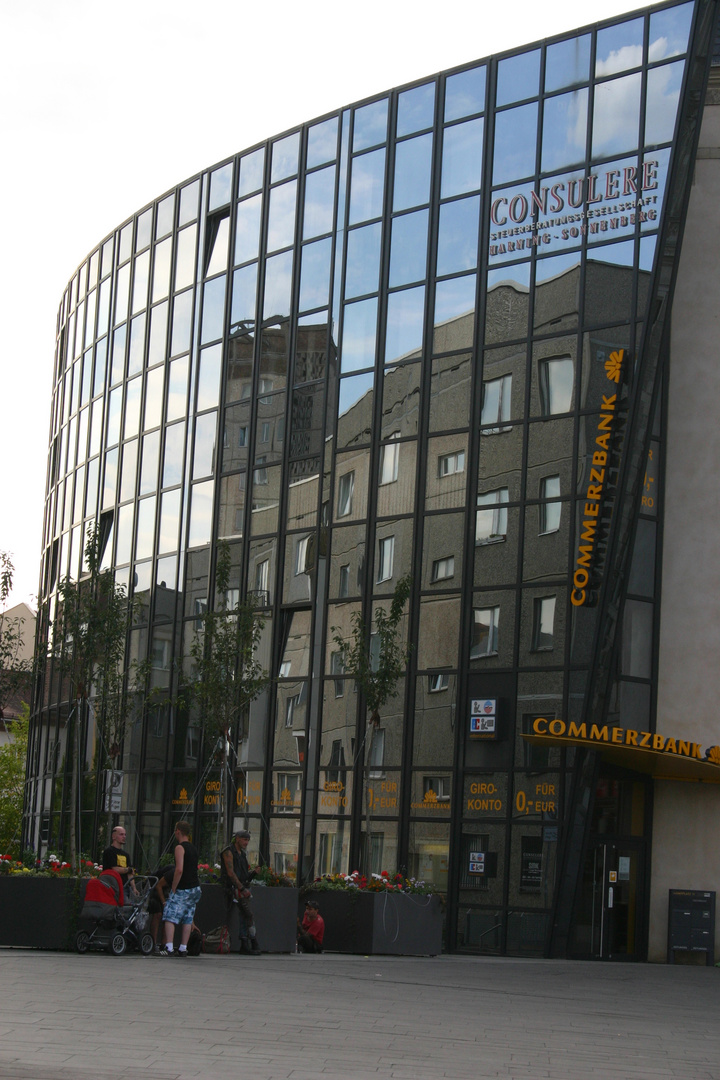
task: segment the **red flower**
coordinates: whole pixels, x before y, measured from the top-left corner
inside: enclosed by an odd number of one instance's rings
[[[386,878],[390,877],[387,871],[382,871],[381,873],[381,877]]]

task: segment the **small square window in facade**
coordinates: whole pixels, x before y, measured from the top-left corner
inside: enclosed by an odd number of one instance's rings
[[[499,504],[507,503],[509,495],[508,488],[503,488],[477,495],[477,504],[479,508],[476,513],[476,528],[475,541],[477,545],[502,540],[507,536],[507,506]]]
[[[378,561],[376,583],[380,583],[391,579],[393,575],[394,549],[394,535],[386,538],[381,538],[378,542]]]
[[[355,472],[351,471],[339,477],[338,494],[338,517],[348,516],[352,512]]]
[[[449,674],[445,672],[439,672],[428,675],[427,680],[429,693],[437,693],[447,690],[449,686]]]
[[[498,605],[487,609],[474,609],[470,659],[475,659],[486,656],[498,654],[499,623],[500,609]]]
[[[569,357],[561,357],[542,361],[540,365],[540,391],[543,414],[547,416],[568,412],[572,406],[573,376],[573,360]]]
[[[451,555],[434,561],[432,565],[432,574],[431,578],[432,582],[449,579],[454,576],[454,556]]]
[[[508,374],[497,379],[488,381],[483,384],[483,401],[481,423],[484,429],[481,434],[494,434],[508,429],[497,425],[503,424],[511,418],[511,403],[512,375]],[[495,425],[492,429],[485,425]]]
[[[541,534],[556,532],[560,526],[562,504],[559,500],[560,492],[560,477],[556,475],[542,478],[540,486],[540,494],[541,502],[539,508],[539,530]]]
[[[550,597],[536,598],[534,602],[533,637],[533,650],[549,650],[553,649],[554,620],[556,597],[551,595]]]
[[[461,450],[451,453],[439,456],[438,461],[438,476],[442,477],[448,476],[465,471],[465,450]]]

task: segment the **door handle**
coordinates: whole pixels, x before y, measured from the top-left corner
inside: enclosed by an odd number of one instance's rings
[[[608,909],[613,909],[614,892],[613,887],[609,885],[608,890],[608,896],[607,905]]]

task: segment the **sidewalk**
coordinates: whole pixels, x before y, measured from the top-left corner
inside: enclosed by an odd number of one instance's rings
[[[460,957],[412,958],[289,955],[252,957],[146,958],[134,954],[120,957],[0,950],[0,1077],[4,1080],[191,1080],[315,1080],[321,1078],[425,1080],[500,1077],[515,1080],[666,1080],[720,1080],[720,969]]]

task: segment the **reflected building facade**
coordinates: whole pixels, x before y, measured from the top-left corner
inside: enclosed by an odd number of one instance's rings
[[[236,826],[250,828],[255,855],[301,882],[325,873],[397,871],[432,882],[447,894],[447,946],[467,951],[641,958],[653,954],[653,928],[663,917],[651,890],[654,782],[637,755],[621,762],[603,751],[633,745],[623,733],[656,733],[661,565],[670,311],[707,79],[716,4],[699,1],[659,6],[434,77],[340,111],[221,163],[160,198],[115,231],[83,263],[66,290],[59,312],[41,586],[43,667],[36,693],[25,826],[29,846],[60,848],[68,835],[70,702],[51,646],[61,578],[83,575],[83,536],[99,520],[105,564],[141,603],[128,645],[131,657],[152,660],[153,709],[139,710],[116,757],[123,780],[116,811],[134,838],[135,862],[153,864],[179,816],[191,817],[203,855],[214,844],[219,786],[226,783]],[[264,621],[258,657],[273,679],[232,737],[232,776],[221,777],[197,715],[181,704],[182,670],[213,594],[220,542],[231,550],[231,602],[249,596]],[[344,671],[335,638],[347,638],[358,613],[369,622],[406,574],[413,580],[401,632],[411,649],[406,673],[373,727],[357,687]],[[107,812],[98,783],[85,785],[82,842],[95,846]],[[604,747],[564,736],[573,731],[609,730]],[[94,731],[86,731],[86,769],[98,769]]]

